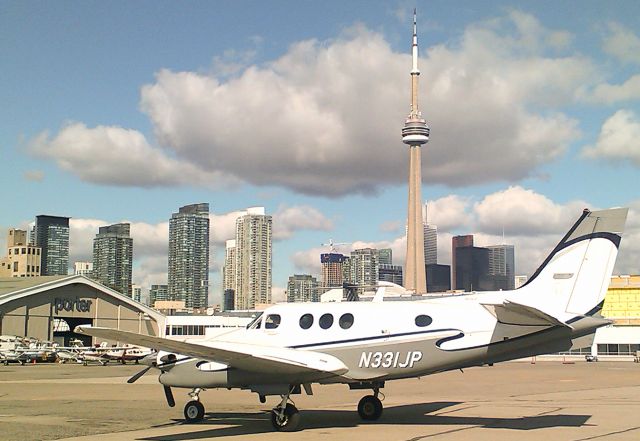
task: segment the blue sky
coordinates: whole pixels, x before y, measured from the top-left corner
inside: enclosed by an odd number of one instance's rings
[[[516,245],[517,273],[530,274],[583,208],[632,207],[616,271],[639,273],[640,233],[638,183],[640,157],[640,2],[597,2],[446,2],[442,1],[352,2],[56,2],[4,1],[0,7],[0,170],[4,187],[0,228],[25,227],[38,213],[72,216],[71,260],[90,259],[92,238],[101,224],[132,221],[136,264],[133,281],[144,285],[166,282],[166,221],[180,205],[209,201],[212,212],[212,296],[217,301],[224,240],[230,238],[237,211],[262,204],[274,218],[274,287],[280,293],[291,273],[318,272],[321,242],[350,242],[342,251],[361,246],[392,246],[396,263],[402,263],[408,157],[399,133],[408,111],[411,13],[417,6],[420,49],[421,109],[431,127],[432,137],[423,152],[423,198],[430,201],[429,220],[438,225],[440,262],[449,263],[451,234],[474,233],[482,246],[505,240]]]

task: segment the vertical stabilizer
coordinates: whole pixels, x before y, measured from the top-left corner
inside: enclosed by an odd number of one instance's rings
[[[600,211],[584,211],[582,215],[534,274],[527,284],[514,292],[510,299],[537,308],[563,320],[580,315],[593,314],[601,308],[611,277],[627,215],[628,208],[616,208]]]

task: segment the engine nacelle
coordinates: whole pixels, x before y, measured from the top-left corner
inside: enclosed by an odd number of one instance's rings
[[[159,377],[159,382],[165,386],[187,388],[216,388],[229,386],[228,371],[228,366],[224,364],[202,360],[191,360],[182,362],[178,362],[166,371],[163,371]]]

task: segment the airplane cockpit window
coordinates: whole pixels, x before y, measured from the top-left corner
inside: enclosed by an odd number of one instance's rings
[[[341,316],[339,320],[339,324],[342,329],[348,329],[353,325],[354,321],[354,316],[350,313],[346,313]]]
[[[433,320],[430,316],[426,315],[419,315],[415,318],[415,322],[416,326],[421,327],[425,327],[431,324]]]
[[[307,313],[307,314],[302,315],[299,321],[299,324],[302,329],[309,329],[313,324],[314,319],[312,314]]]
[[[332,314],[327,313],[322,315],[319,320],[319,324],[322,329],[327,329],[331,327],[333,323],[334,319]]]
[[[278,314],[271,314],[266,317],[265,322],[265,329],[277,329],[280,324],[281,320],[281,316]]]
[[[245,327],[248,329],[259,329],[261,324],[261,320],[263,313],[261,312]]]

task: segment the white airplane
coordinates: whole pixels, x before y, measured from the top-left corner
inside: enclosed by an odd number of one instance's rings
[[[137,364],[146,357],[152,354],[153,351],[149,349],[133,346],[130,347],[125,345],[124,347],[117,347],[108,349],[105,354],[108,359],[117,361],[124,365],[128,361],[132,361]]]
[[[611,323],[599,315],[616,258],[628,209],[617,208],[591,212],[587,209],[524,286],[514,291],[477,292],[405,302],[358,302],[278,304],[267,309],[245,329],[231,331],[210,340],[179,341],[104,328],[77,327],[75,332],[115,341],[122,341],[163,351],[149,367],[131,378],[128,382],[134,382],[153,366],[160,371],[159,382],[163,384],[169,406],[176,405],[170,387],[190,388],[192,400],[183,408],[187,422],[200,421],[206,413],[198,395],[206,388],[239,388],[256,392],[263,403],[267,395],[280,395],[280,401],[270,415],[275,430],[294,431],[299,423],[299,412],[288,398],[304,389],[311,396],[311,384],[345,383],[352,389],[371,389],[374,393],[361,398],[357,411],[363,420],[377,420],[382,414],[383,406],[378,396],[386,381],[422,376],[439,372],[568,350],[574,339],[594,333],[597,328]]]

